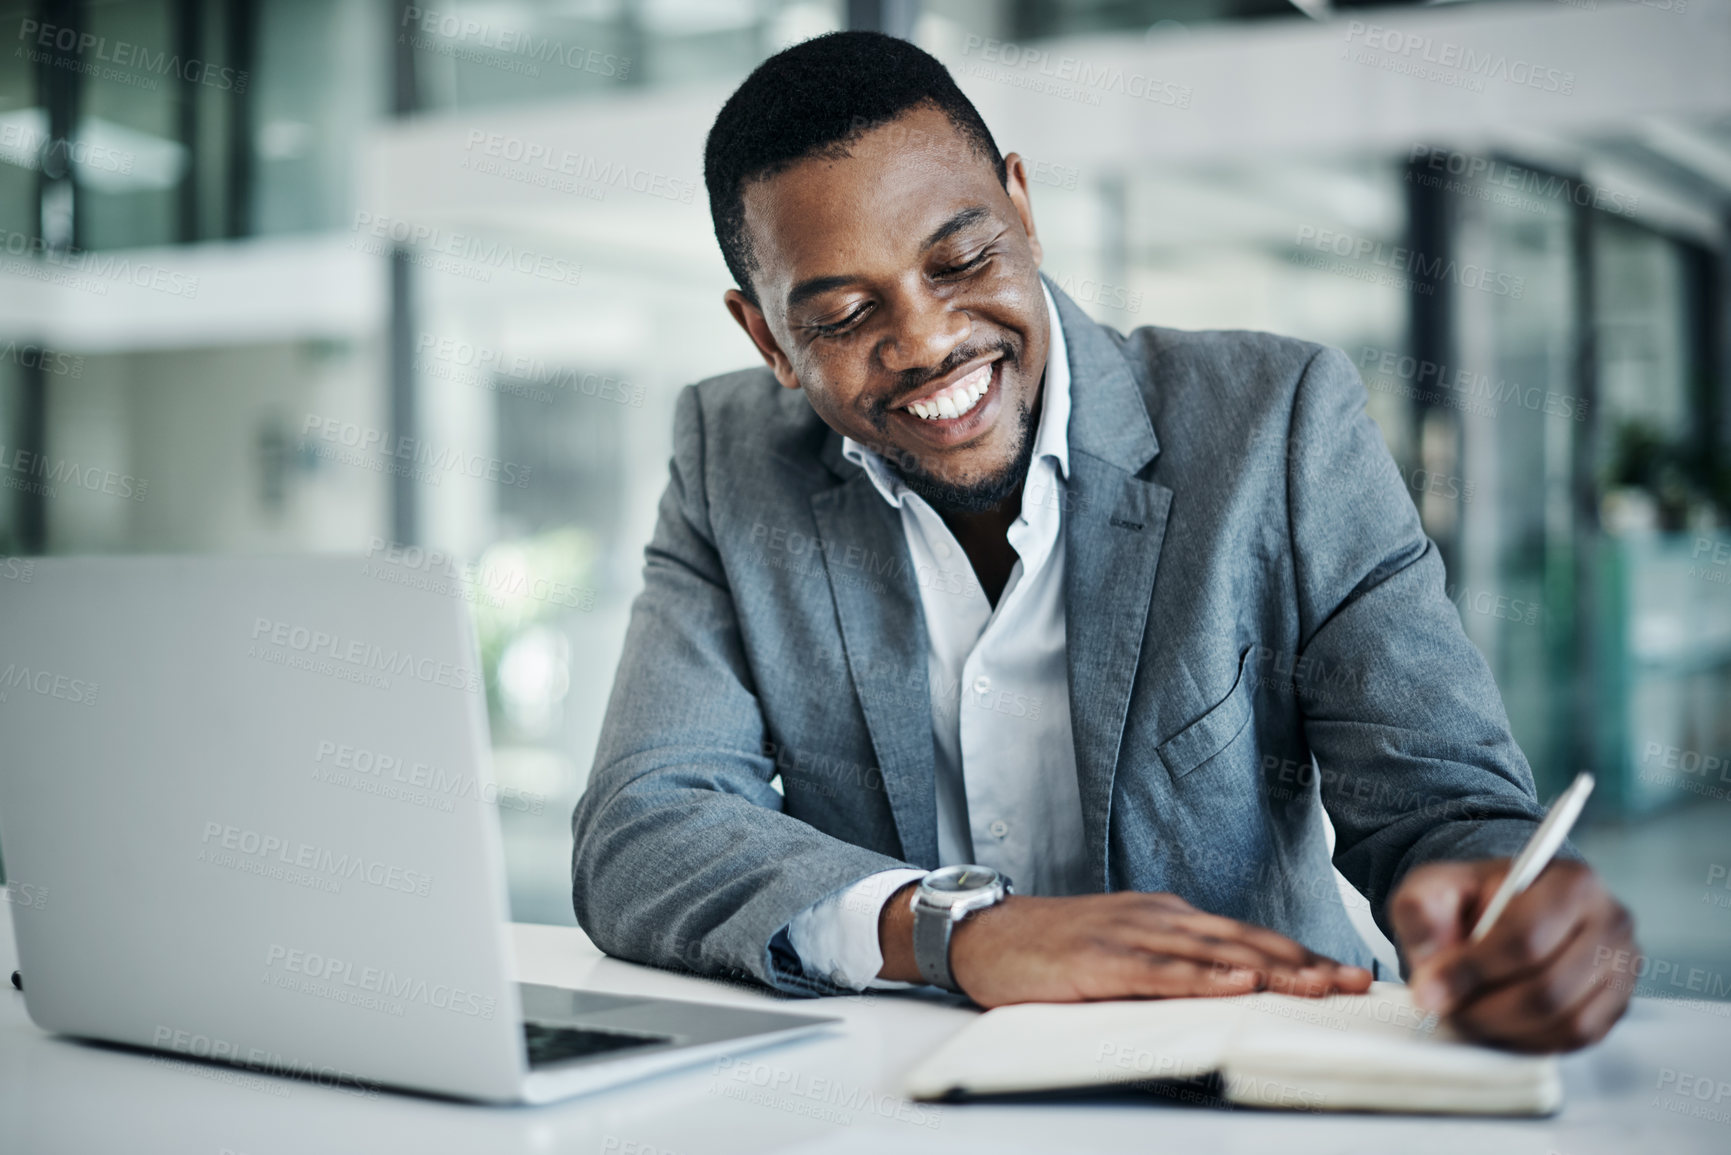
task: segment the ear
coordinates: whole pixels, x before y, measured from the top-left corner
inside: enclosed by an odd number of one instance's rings
[[[778,344],[761,309],[750,301],[738,289],[729,289],[724,294],[724,303],[728,311],[750,339],[774,374],[778,382],[785,388],[796,389],[801,387],[789,360]]]
[[[1027,236],[1036,267],[1043,262],[1043,250],[1038,238],[1032,212],[1028,184],[1028,176],[1025,161],[1019,154],[1012,152],[1005,157],[1006,175],[1006,190],[1016,209]]]

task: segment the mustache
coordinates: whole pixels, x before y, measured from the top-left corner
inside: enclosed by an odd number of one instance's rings
[[[1018,361],[1014,347],[1006,339],[986,344],[966,346],[955,351],[938,366],[929,370],[920,369],[904,371],[898,375],[898,386],[891,400],[879,400],[874,407],[879,414],[886,414],[894,404],[917,393],[931,382],[946,376],[965,363],[993,353],[999,353],[1006,368],[1016,367]]]

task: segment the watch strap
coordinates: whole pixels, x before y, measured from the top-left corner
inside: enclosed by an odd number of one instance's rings
[[[933,907],[919,901],[916,896],[913,906],[913,941],[915,962],[925,982],[954,992],[959,990],[952,977],[949,962],[949,951],[953,922],[949,910]]]

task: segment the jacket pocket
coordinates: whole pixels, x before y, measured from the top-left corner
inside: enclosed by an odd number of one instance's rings
[[[1247,649],[1241,657],[1236,681],[1226,696],[1197,720],[1159,746],[1157,751],[1173,779],[1181,778],[1216,755],[1242,732],[1252,716],[1251,686],[1244,670],[1251,650]]]

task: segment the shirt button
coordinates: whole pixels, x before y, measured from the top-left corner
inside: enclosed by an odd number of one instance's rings
[[[940,539],[935,542],[935,551],[940,558],[947,559],[952,555],[953,550],[949,543]]]
[[[994,820],[989,824],[988,829],[993,836],[1000,839],[1006,836],[1008,832],[1008,826],[1003,820]]]
[[[973,683],[973,687],[976,693],[984,695],[989,692],[991,688],[991,679],[987,676],[982,674],[975,679]]]

